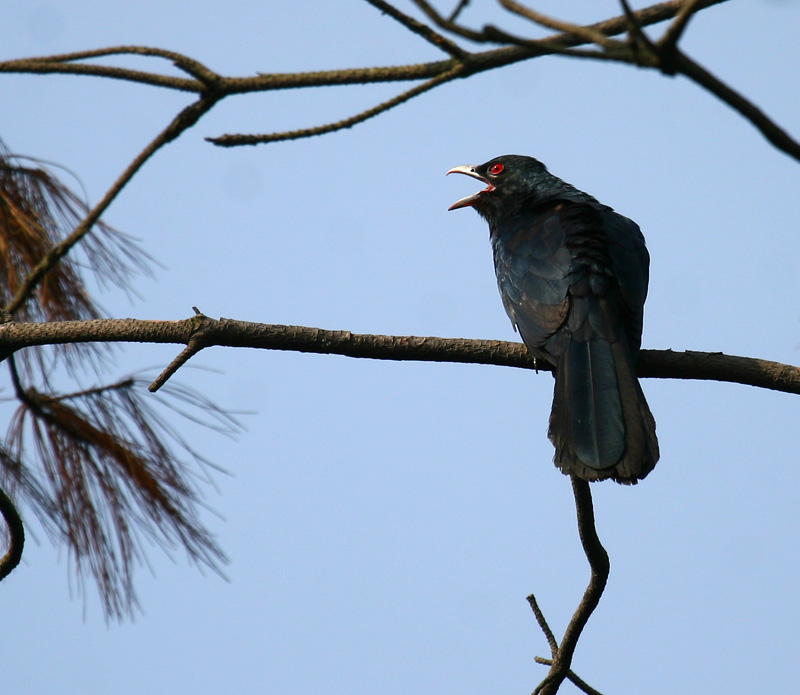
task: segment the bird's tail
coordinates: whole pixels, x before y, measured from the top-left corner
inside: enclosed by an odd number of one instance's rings
[[[634,358],[625,341],[611,343],[600,338],[584,342],[572,338],[557,364],[554,397],[550,420],[549,436],[556,448],[555,463],[565,473],[590,481],[611,478],[621,483],[633,484],[642,479],[653,469],[659,457],[654,421],[635,372]]]

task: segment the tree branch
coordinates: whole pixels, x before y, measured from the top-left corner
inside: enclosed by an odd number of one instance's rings
[[[4,491],[0,488],[0,511],[7,526],[9,534],[9,544],[7,552],[0,559],[0,581],[10,574],[17,566],[21,560],[24,544],[24,527],[20,516],[14,504]]]
[[[700,7],[702,0],[688,0],[684,5],[671,24],[662,36],[659,42],[660,46],[663,50],[674,50],[687,27],[689,22]]]
[[[544,635],[547,641],[551,651],[551,656],[555,656],[558,650],[558,643],[547,621],[536,600],[535,595],[531,594],[526,598],[533,612],[538,624]]]
[[[601,46],[609,45],[609,37],[603,32],[594,27],[577,25],[550,17],[518,3],[513,0],[497,0],[503,7],[516,15],[523,17],[541,26],[579,37],[588,43],[595,43]]]
[[[684,75],[717,97],[736,111],[756,127],[771,144],[781,151],[800,162],[800,144],[772,120],[757,106],[740,94],[728,86],[686,55],[676,49],[676,54],[674,62],[676,72]]]
[[[470,29],[442,16],[424,0],[414,0],[414,4],[436,25],[440,28],[477,42],[496,42],[490,31],[487,35],[487,26],[480,31]],[[671,0],[640,9],[632,14],[640,26],[647,26],[674,18],[685,6],[689,0]],[[593,30],[610,37],[627,32],[629,28],[628,17],[625,14],[582,27]],[[557,42],[569,47],[574,47],[588,42],[570,31],[542,39],[533,40],[529,43]],[[726,0],[699,0],[695,12],[728,1]]]
[[[575,476],[571,476],[576,507],[579,533],[583,548],[591,569],[591,577],[585,593],[568,626],[552,662],[548,675],[534,691],[534,695],[555,695],[563,681],[569,674],[574,651],[583,629],[592,613],[598,604],[607,582],[610,567],[609,558],[597,535],[594,518],[593,506],[589,483]]]
[[[591,686],[584,681],[576,674],[571,670],[569,670],[566,675],[566,679],[573,683],[578,689],[589,695],[602,695],[602,693]],[[534,661],[539,664],[549,666],[553,665],[553,660],[535,656]]]
[[[142,46],[119,46],[57,55],[18,59],[0,62],[0,72],[23,74],[66,74],[104,77],[187,92],[201,92],[204,85],[198,80],[182,78],[155,73],[103,65],[76,63],[74,61],[100,57],[130,54],[157,57],[164,57],[168,52],[173,63],[178,59],[182,64],[192,60],[185,56],[160,49]]]
[[[261,144],[272,142],[301,139],[347,129],[387,111],[411,99],[460,76],[461,68],[455,68],[438,76],[352,117],[335,122],[316,127],[259,135],[234,134],[226,135],[215,138],[206,138],[206,140],[220,146],[226,147]]]
[[[542,360],[535,361],[523,344],[496,340],[360,334],[309,327],[256,323],[223,318],[219,320],[201,315],[178,321],[157,321],[134,319],[100,319],[81,321],[15,323],[11,322],[0,325],[0,354],[8,354],[27,347],[68,343],[129,342],[180,344],[188,345],[197,331],[201,333],[204,346],[243,347],[339,355],[360,358],[406,361],[427,361],[480,364],[552,371],[552,367]],[[695,351],[641,350],[637,370],[640,377],[706,380],[713,380],[748,385],[791,394],[800,394],[800,368],[763,359]]]
[[[704,0],[685,0],[679,4],[677,16],[658,42],[652,42],[641,29],[649,22],[643,21],[642,11],[634,12],[625,0],[621,0],[625,14],[620,18],[627,22],[631,34],[636,41],[628,44],[608,39],[608,32],[600,28],[603,23],[587,26],[581,26],[550,18],[511,0],[498,0],[502,6],[543,26],[564,30],[575,39],[568,44],[552,47],[552,53],[573,57],[621,62],[641,67],[656,69],[668,75],[682,74],[729,106],[752,124],[777,149],[800,162],[800,144],[753,103],[721,81],[679,50],[677,44],[692,16],[709,4]],[[485,26],[483,32],[487,40],[540,50],[543,41],[553,41],[555,37],[544,39],[522,39],[492,26]],[[605,50],[575,50],[575,46],[593,41]]]
[[[438,27],[477,42],[505,42],[513,45],[475,53],[468,52],[432,29],[403,13],[385,0],[366,0],[388,14],[408,29],[449,54],[449,60],[395,66],[291,73],[260,74],[252,77],[225,77],[211,70],[200,62],[176,52],[149,47],[125,46],[0,62],[0,72],[40,74],[56,73],[98,76],[202,94],[202,98],[179,115],[178,119],[184,118],[200,104],[208,107],[230,95],[299,88],[425,80],[424,84],[352,117],[324,125],[264,135],[225,135],[207,140],[221,146],[246,145],[310,137],[351,127],[448,81],[546,55],[560,54],[575,57],[612,60],[659,69],[668,74],[679,72],[690,78],[746,118],[777,148],[800,162],[800,145],[757,107],[682,54],[675,47],[690,18],[700,11],[727,0],[672,0],[634,11],[623,2],[626,14],[586,26],[582,26],[547,17],[511,0],[499,0],[507,9],[548,27],[568,30],[540,39],[520,39],[489,25],[478,32],[456,24],[457,12],[446,19],[424,0],[414,0],[415,5]],[[79,62],[86,59],[130,54],[165,58],[191,77],[186,78]],[[609,37],[676,17],[659,44],[643,48],[635,43],[636,50],[620,41],[609,41]],[[598,42],[606,51],[574,51],[577,46]]]
[[[397,21],[406,28],[424,39],[437,48],[444,51],[454,57],[463,59],[467,56],[467,52],[459,46],[433,30],[428,26],[405,14],[388,2],[384,0],[365,0],[370,4]]]

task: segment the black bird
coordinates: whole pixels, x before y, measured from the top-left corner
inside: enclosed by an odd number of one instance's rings
[[[531,157],[505,154],[478,166],[457,166],[447,173],[462,173],[488,184],[487,188],[456,202],[449,210],[471,206],[488,221],[498,285],[507,314],[534,356],[548,361],[555,367],[555,388],[548,435],[556,449],[554,461],[563,472],[590,481],[610,478],[622,483],[636,483],[653,469],[659,457],[655,423],[637,378],[635,367],[641,340],[644,304],[648,288],[649,258],[642,233],[636,223],[548,172],[544,164]]]

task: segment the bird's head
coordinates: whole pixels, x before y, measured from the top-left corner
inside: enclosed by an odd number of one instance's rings
[[[564,187],[573,188],[548,172],[544,164],[534,158],[520,155],[504,155],[492,159],[481,165],[462,165],[450,169],[447,174],[458,173],[467,175],[486,183],[487,187],[454,203],[449,210],[473,206],[483,217],[496,217],[504,213],[510,213],[526,205],[551,197]]]

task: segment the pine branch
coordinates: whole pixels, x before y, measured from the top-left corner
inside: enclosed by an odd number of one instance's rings
[[[82,241],[114,199],[153,154],[196,123],[216,102],[216,97],[204,96],[180,112],[161,133],[156,136],[128,166],[109,189],[100,201],[92,208],[70,234],[47,252],[20,283],[15,292],[4,308],[6,314],[13,315],[22,307],[45,278],[78,243]]]

